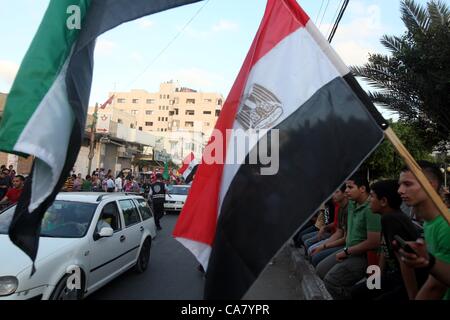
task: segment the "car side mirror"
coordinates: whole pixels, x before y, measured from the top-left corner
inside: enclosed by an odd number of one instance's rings
[[[112,228],[108,227],[104,227],[100,230],[101,231],[94,234],[94,239],[95,241],[101,239],[99,238],[110,237],[112,236],[114,232]]]

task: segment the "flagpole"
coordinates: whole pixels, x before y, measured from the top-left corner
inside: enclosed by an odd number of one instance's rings
[[[90,149],[88,157],[89,161],[88,168],[88,173],[90,176],[91,170],[92,160],[94,156],[95,132],[96,133],[97,114],[98,110],[98,103],[95,104],[95,109],[94,111],[92,124],[91,128],[90,143]]]
[[[432,186],[413,157],[402,143],[393,130],[389,127],[384,131],[386,137],[392,144],[398,153],[402,158],[413,174],[417,179],[420,184],[441,214],[447,221],[450,225],[450,214],[447,208],[439,195]]]

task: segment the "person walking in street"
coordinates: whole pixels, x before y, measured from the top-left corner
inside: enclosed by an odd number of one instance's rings
[[[164,213],[164,205],[166,189],[165,185],[162,181],[162,176],[159,172],[156,177],[157,178],[156,182],[151,185],[151,196],[155,213],[155,223],[158,230],[161,230],[162,228],[160,224],[160,219],[163,217]]]

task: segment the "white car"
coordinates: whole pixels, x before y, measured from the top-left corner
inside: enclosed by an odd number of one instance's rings
[[[32,263],[29,257],[11,242],[8,235],[8,228],[13,216],[15,207],[10,208],[0,214],[0,300],[51,299],[59,300],[68,299],[80,299],[90,294],[132,267],[139,272],[145,272],[149,263],[151,243],[156,234],[153,214],[145,199],[140,196],[117,193],[91,193],[76,192],[72,193],[60,193],[45,214],[43,219],[38,253],[35,265],[37,272],[30,278]],[[82,289],[73,288],[69,283],[76,283],[77,275]]]
[[[177,212],[181,211],[187,198],[191,186],[189,185],[171,185],[173,186],[168,186],[168,190],[165,196],[165,200],[164,207],[165,211],[177,211]]]

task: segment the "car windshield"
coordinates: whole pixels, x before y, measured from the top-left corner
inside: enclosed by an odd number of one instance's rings
[[[67,238],[79,238],[84,237],[87,232],[96,208],[97,204],[85,203],[69,201],[61,201],[57,200],[53,204],[46,212],[42,221],[41,228],[41,236],[44,237]],[[15,206],[0,214],[0,234],[7,234],[12,218],[14,214]]]
[[[178,187],[173,186],[169,191],[170,194],[177,195],[188,195],[190,187],[188,186],[176,186]]]

